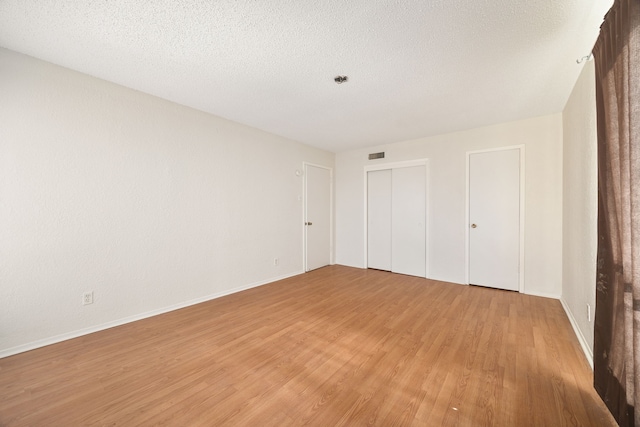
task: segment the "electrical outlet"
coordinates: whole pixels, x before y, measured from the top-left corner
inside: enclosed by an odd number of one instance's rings
[[[273,262],[276,267],[279,263],[279,259],[278,258],[274,258],[274,261]]]
[[[85,292],[83,295],[83,305],[93,304],[93,291],[91,292]]]
[[[587,311],[588,321],[591,322],[592,318],[591,312],[591,308],[590,304],[587,304]]]

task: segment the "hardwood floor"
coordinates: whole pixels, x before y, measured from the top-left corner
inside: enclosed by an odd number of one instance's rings
[[[78,338],[0,360],[0,426],[160,425],[197,426],[377,425],[382,426],[607,426],[616,424],[593,389],[592,374],[559,301],[504,291],[450,284],[377,271],[334,266],[155,317]]]

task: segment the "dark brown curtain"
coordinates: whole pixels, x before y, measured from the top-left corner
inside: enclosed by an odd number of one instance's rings
[[[594,49],[596,65],[596,87],[598,126],[598,175],[599,183],[598,254],[594,348],[594,381],[596,389],[621,426],[640,426],[640,37],[640,0],[616,0],[606,16]]]

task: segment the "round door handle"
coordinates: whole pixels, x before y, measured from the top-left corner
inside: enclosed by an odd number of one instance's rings
[[[471,224],[471,228],[477,228],[477,225],[475,224]]]

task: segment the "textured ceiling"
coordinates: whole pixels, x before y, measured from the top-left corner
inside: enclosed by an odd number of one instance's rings
[[[582,67],[575,60],[589,54],[611,0],[337,0],[312,1],[288,0],[0,0],[0,46],[289,138],[334,152],[561,112]],[[338,74],[349,75],[349,82],[338,86],[333,80]]]

